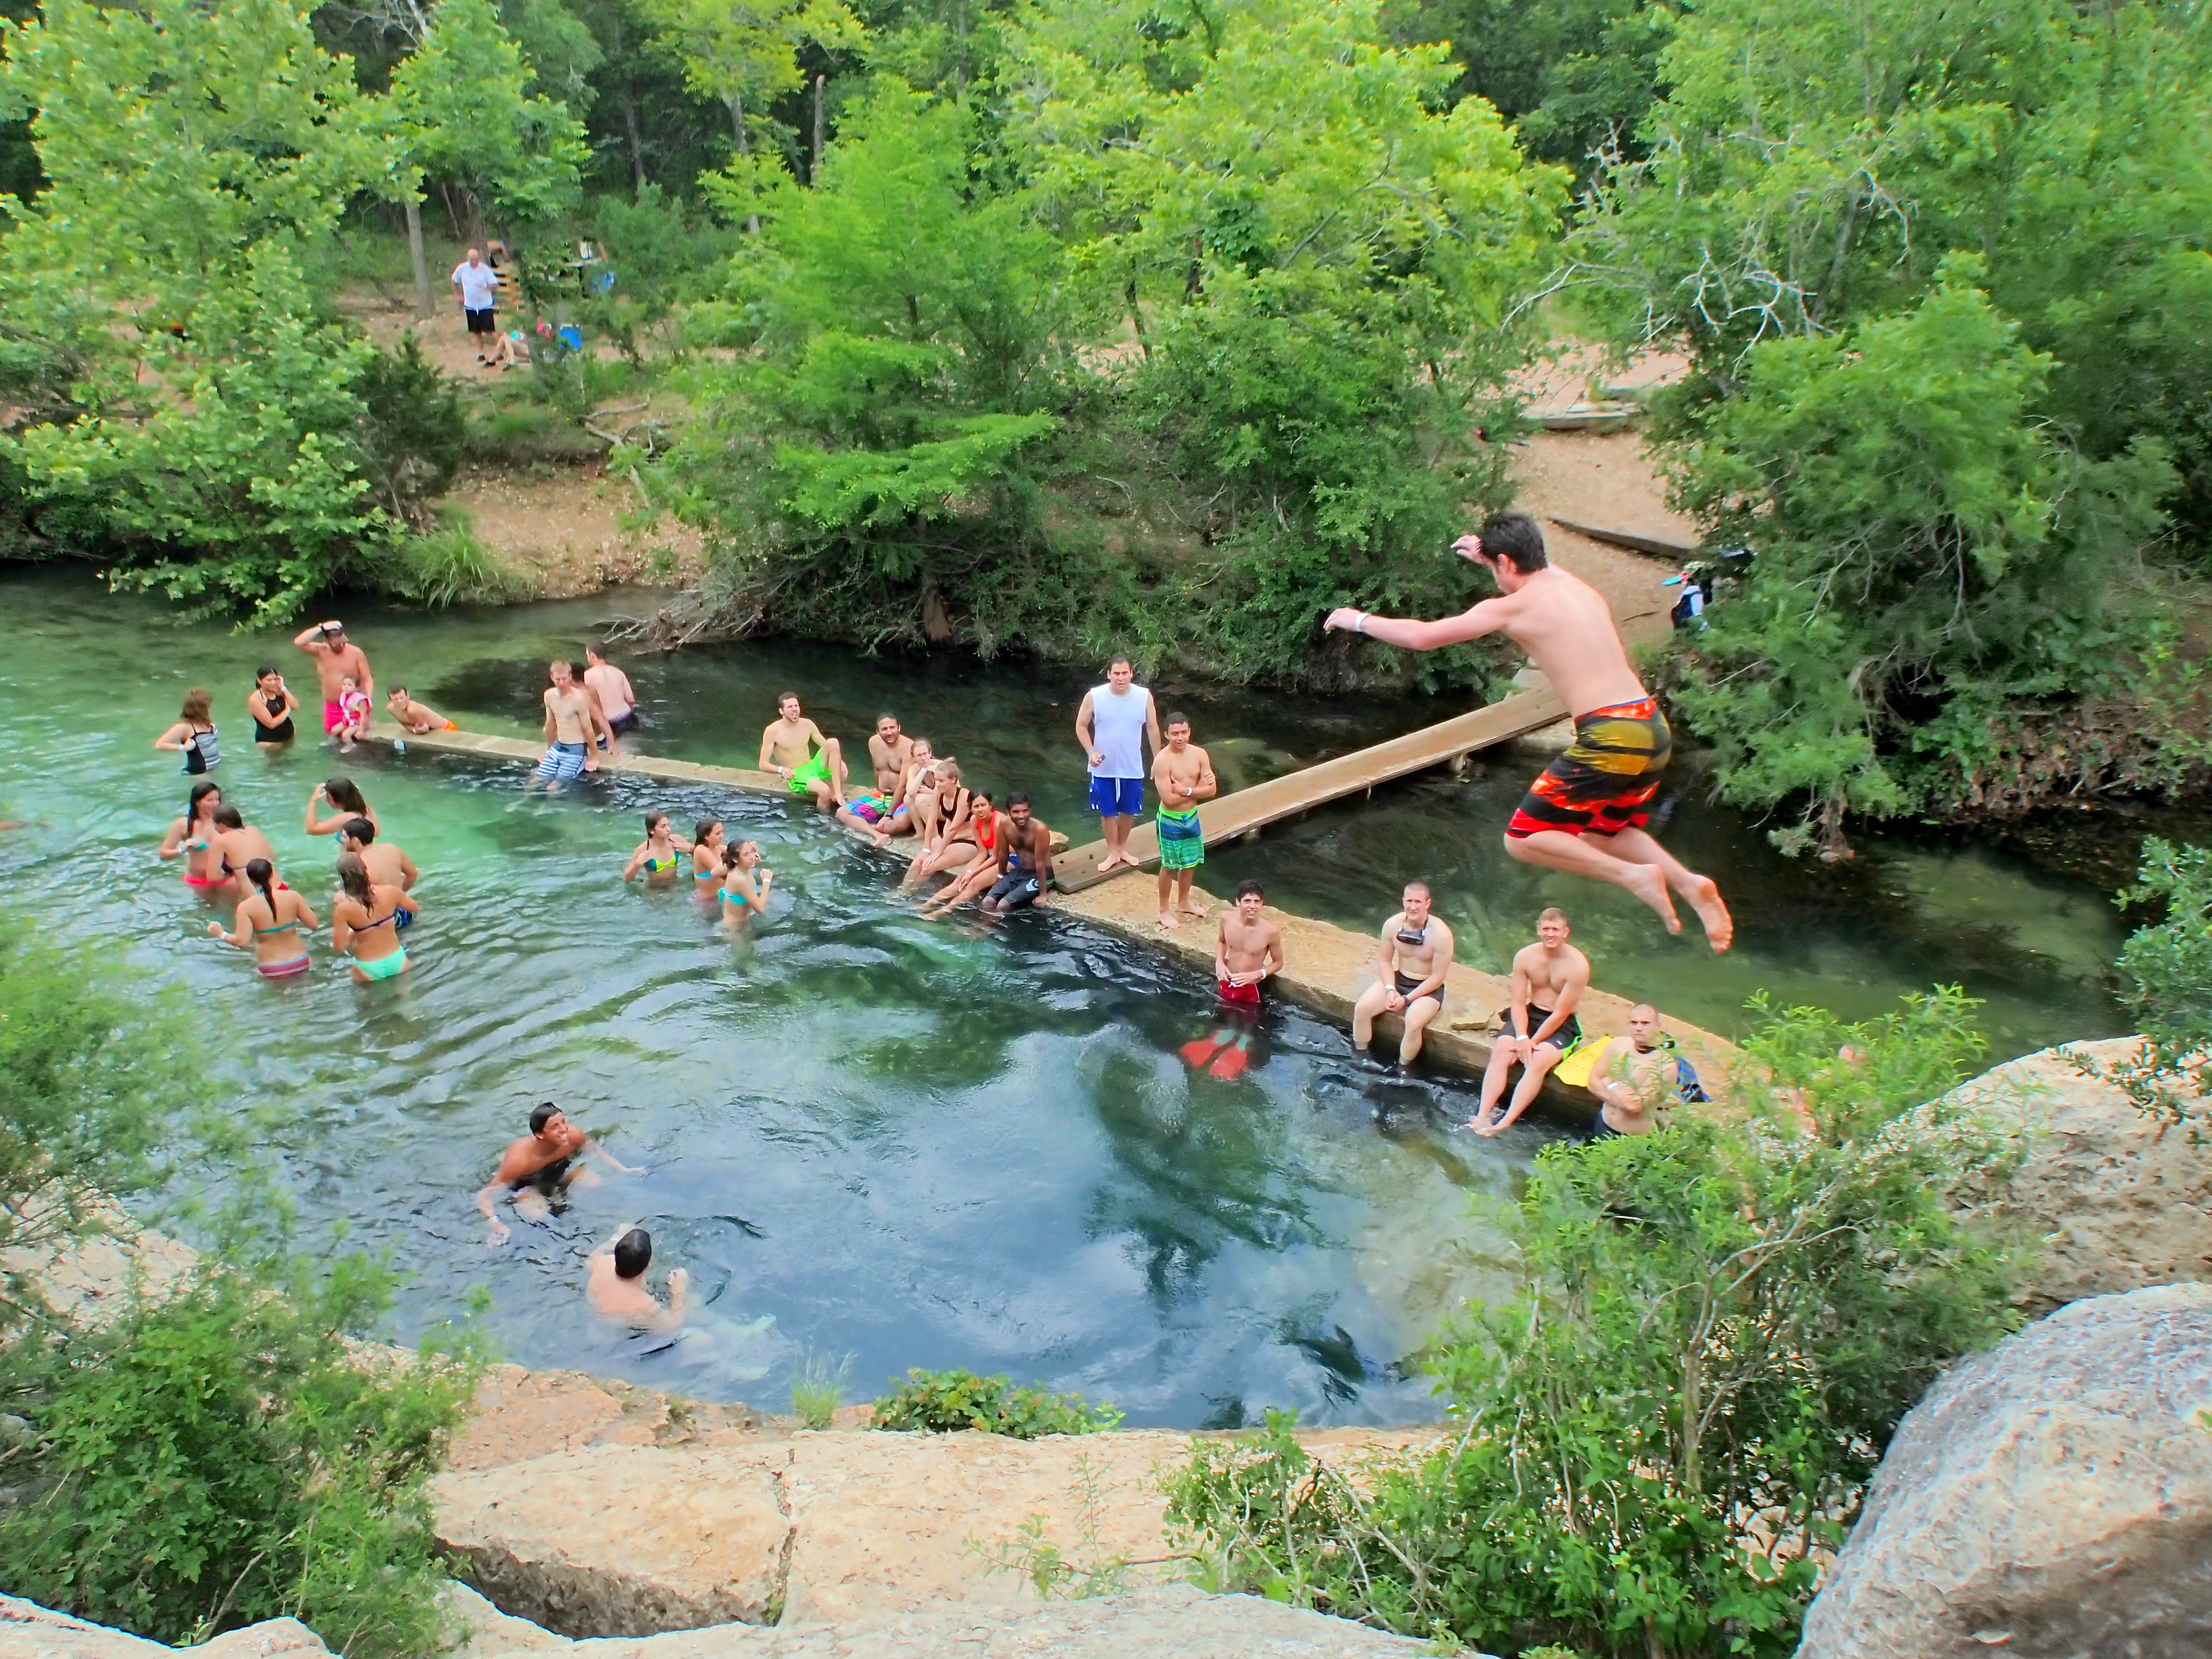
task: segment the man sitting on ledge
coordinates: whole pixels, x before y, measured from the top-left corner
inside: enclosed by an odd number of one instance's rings
[[[1450,927],[1432,914],[1431,891],[1425,882],[1408,883],[1402,893],[1401,909],[1382,927],[1377,958],[1378,979],[1358,999],[1353,1010],[1352,1040],[1356,1051],[1367,1054],[1376,1018],[1382,1013],[1402,1014],[1403,1030],[1399,1053],[1399,1066],[1409,1068],[1421,1050],[1427,1026],[1443,1012],[1445,983],[1455,946]]]

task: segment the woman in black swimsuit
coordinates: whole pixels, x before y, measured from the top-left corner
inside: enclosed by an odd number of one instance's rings
[[[257,687],[246,701],[255,726],[254,736],[257,744],[281,744],[292,741],[296,734],[290,714],[297,705],[277,670],[267,665],[257,669]]]

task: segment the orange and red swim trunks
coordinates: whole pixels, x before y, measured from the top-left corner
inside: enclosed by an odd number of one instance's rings
[[[1576,740],[1536,778],[1513,815],[1505,834],[1523,838],[1541,830],[1611,835],[1625,829],[1645,827],[1671,751],[1671,733],[1653,698],[1601,708],[1575,718]]]

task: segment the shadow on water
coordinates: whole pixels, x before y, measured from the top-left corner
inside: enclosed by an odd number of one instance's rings
[[[146,983],[182,982],[228,1087],[295,1110],[273,1152],[311,1230],[338,1222],[413,1273],[393,1333],[408,1337],[453,1316],[480,1286],[507,1354],[781,1409],[804,1356],[852,1354],[856,1395],[913,1365],[975,1367],[1115,1399],[1136,1423],[1231,1425],[1289,1406],[1316,1421],[1415,1419],[1434,1405],[1404,1360],[1460,1298],[1506,1286],[1504,1241],[1469,1200],[1510,1200],[1552,1129],[1528,1122],[1492,1143],[1457,1133],[1472,1092],[1448,1079],[1381,1084],[1330,1024],[1275,1006],[1242,1077],[1194,1075],[1178,1051],[1213,1024],[1212,988],[1201,972],[1055,912],[988,929],[921,921],[894,892],[897,868],[789,802],[613,777],[557,798],[521,794],[522,769],[423,753],[256,752],[234,740],[254,665],[299,660],[282,639],[174,626],[159,610],[52,569],[2,574],[11,623],[0,686],[12,709],[70,713],[18,721],[0,764],[0,805],[31,827],[0,841],[10,902],[59,934],[109,945]],[[1473,961],[1500,966],[1543,902],[1565,902],[1607,988],[1650,994],[1674,1016],[1731,1030],[1753,989],[1863,1015],[1937,979],[1965,981],[2001,1054],[2118,1028],[2106,975],[2121,921],[2095,887],[1976,845],[1875,837],[1840,872],[1778,859],[1753,824],[1684,797],[1667,833],[1693,860],[1727,871],[1743,944],[1726,958],[1666,936],[1632,902],[1506,860],[1498,831],[1540,757],[1504,755],[1466,781],[1428,776],[1280,827],[1209,862],[1209,886],[1259,874],[1277,902],[1368,931],[1420,874]],[[1031,787],[1048,821],[1089,835],[1072,724],[1086,678],[1044,668],[856,658],[826,647],[749,643],[632,662],[650,752],[750,764],[776,690],[797,685],[816,720],[857,744],[878,708],[892,708],[988,783]],[[213,690],[228,750],[218,781],[274,842],[286,877],[326,904],[332,844],[300,831],[307,791],[334,772],[354,775],[424,875],[403,981],[355,987],[319,944],[307,979],[270,986],[202,932],[206,915],[149,852],[184,800],[174,759],[148,750],[191,684]],[[383,613],[351,618],[380,672],[474,726],[532,733],[544,659],[572,653],[619,599],[433,617]],[[1262,696],[1177,688],[1231,781],[1256,781],[1455,712],[1429,705]],[[623,888],[617,873],[649,808],[723,818],[778,871],[775,915],[734,939],[720,934],[689,891]],[[471,1200],[534,1101],[556,1098],[642,1176],[609,1176],[491,1252]],[[686,1266],[705,1308],[695,1335],[641,1342],[592,1323],[580,1296],[586,1254],[629,1221],[653,1231],[659,1264]]]

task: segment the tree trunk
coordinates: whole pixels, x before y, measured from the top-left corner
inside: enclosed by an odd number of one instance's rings
[[[416,196],[410,194],[403,204],[416,299],[416,313],[418,319],[428,319],[432,314],[432,294],[421,217],[421,203]]]
[[[635,188],[641,192],[647,181],[643,154],[641,133],[633,86],[626,76],[622,83],[621,101],[631,155]]]
[[[817,187],[824,149],[826,127],[824,102],[826,76],[817,73],[813,88],[812,128],[812,148],[810,171],[810,185]]]
[[[750,147],[744,121],[741,94],[734,92],[728,95],[727,102],[732,116],[736,143],[739,157],[750,161]],[[760,227],[757,214],[748,213],[747,229],[750,234],[757,235]]]

